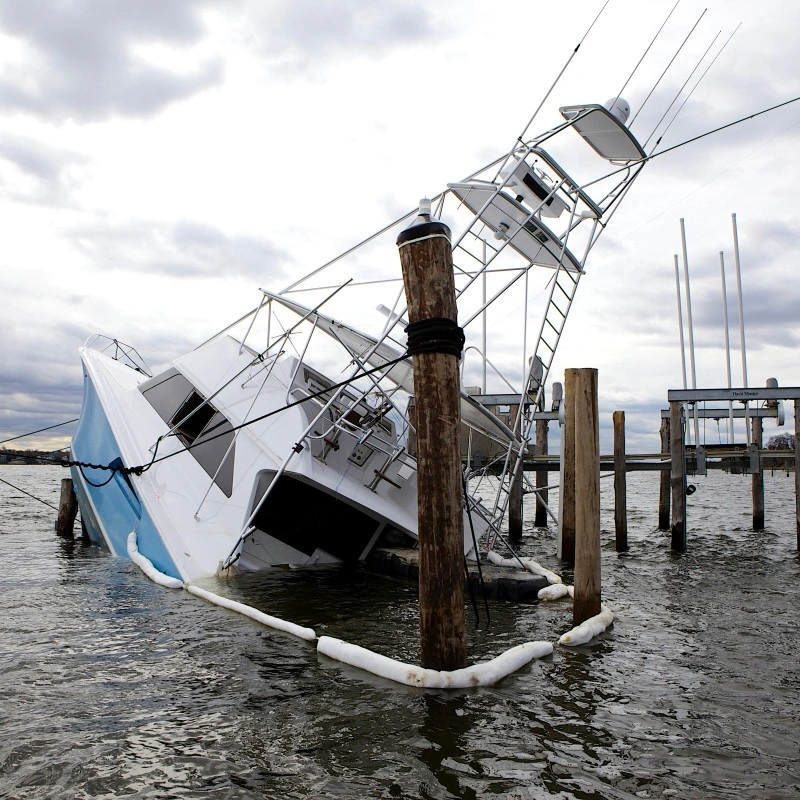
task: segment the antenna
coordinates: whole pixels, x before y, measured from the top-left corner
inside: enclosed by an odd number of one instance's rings
[[[628,84],[635,74],[642,62],[662,31],[668,21],[681,1],[677,0],[671,11],[669,13],[642,55],[628,78],[615,96],[620,98]]]
[[[544,96],[518,138],[520,142],[524,139],[525,135],[536,117],[549,97],[555,87],[558,83],[582,44],[607,6],[610,0],[606,1],[590,25],[581,39],[572,52],[551,86]]]
[[[703,61],[721,32],[718,32],[705,51],[676,94],[674,98],[654,127],[650,135],[643,145],[644,150],[646,148],[658,128],[664,120],[674,104],[675,104],[686,86]]]
[[[677,118],[681,111],[705,77],[705,76],[714,64],[738,30],[742,26],[740,22],[711,61],[679,107],[670,121],[662,132],[654,147],[654,151],[657,148],[661,141]]]
[[[704,9],[700,16],[678,49],[673,56],[639,108],[639,109],[629,124],[630,128],[633,124],[637,116],[642,110],[648,101],[670,67],[687,42],[705,14],[707,9]]]

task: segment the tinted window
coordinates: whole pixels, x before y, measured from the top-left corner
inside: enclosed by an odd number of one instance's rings
[[[208,475],[213,478],[216,472],[215,484],[229,497],[232,493],[233,477],[234,447],[226,459],[224,455],[234,439],[231,423],[209,403],[204,403],[204,399],[187,378],[174,367],[140,384],[139,389],[164,422],[171,427],[177,424],[175,431],[185,445],[192,447],[189,451]]]

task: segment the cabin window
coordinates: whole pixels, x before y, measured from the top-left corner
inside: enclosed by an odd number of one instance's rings
[[[234,440],[232,425],[212,404],[204,402],[204,398],[195,388],[190,381],[174,367],[140,384],[139,389],[153,408],[168,426],[175,426],[175,432],[198,463],[228,497],[232,495],[234,453],[235,445],[228,450]]]
[[[215,414],[215,410],[208,403],[204,404],[204,398],[193,390],[174,415],[171,421],[171,425],[175,426],[175,432],[187,446],[193,444],[207,426]]]

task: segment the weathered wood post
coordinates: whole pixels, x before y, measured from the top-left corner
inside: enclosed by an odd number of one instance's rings
[[[510,490],[508,506],[508,534],[510,540],[517,543],[522,541],[523,521],[523,488],[524,466],[524,452],[517,468],[515,468],[510,478]],[[516,427],[516,421],[520,410],[520,406],[512,406],[512,427]]]
[[[658,513],[658,526],[659,530],[670,530],[670,472],[666,469],[661,469],[660,474],[660,483]],[[670,418],[663,418],[661,421],[660,433],[661,445],[661,455],[662,459],[670,453]]]
[[[61,480],[61,490],[58,514],[55,526],[58,535],[65,538],[72,538],[74,534],[74,523],[78,510],[78,505],[76,496],[74,490],[72,478],[65,478]]]
[[[565,373],[564,388],[564,424],[562,432],[564,439],[562,450],[563,454],[562,473],[560,492],[561,507],[560,512],[560,524],[561,532],[560,539],[559,558],[568,563],[575,563],[576,513],[575,458],[575,384],[575,369],[566,369]]]
[[[453,670],[463,667],[465,657],[463,497],[459,441],[460,419],[460,383],[458,366],[464,335],[458,327],[449,227],[430,217],[430,201],[420,203],[420,215],[397,238],[408,309],[408,347],[413,359],[417,437],[419,557],[420,648],[422,667],[440,670]]]
[[[625,412],[618,410],[612,414],[614,434],[614,465],[615,469],[614,478],[615,502],[615,540],[617,552],[628,551],[627,526],[626,481],[625,416]]]
[[[549,475],[546,468],[536,470],[535,478],[537,490],[536,497],[534,525],[538,527],[545,527],[547,523],[547,515],[546,504],[549,500],[547,487],[549,479]],[[537,456],[548,456],[548,430],[549,420],[539,418],[536,422],[536,437],[535,452]]]
[[[686,524],[686,472],[683,409],[681,402],[670,402],[670,442],[671,464],[670,479],[672,499],[671,546],[674,551],[685,552],[687,535]]]
[[[761,417],[756,416],[752,418],[752,441],[759,453],[758,464],[758,471],[752,474],[752,495],[753,517],[753,529],[757,531],[765,528],[764,483],[763,471],[761,465],[760,451],[763,446],[763,421]]]
[[[568,407],[574,409],[575,494],[576,502],[575,568],[573,614],[574,625],[577,625],[601,612],[600,516],[600,469],[598,403],[597,393],[598,374],[596,369],[575,369],[574,374],[574,404],[566,394]]]

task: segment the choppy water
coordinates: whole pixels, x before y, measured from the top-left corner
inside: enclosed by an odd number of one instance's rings
[[[654,472],[629,475],[629,554],[614,553],[612,486],[603,481],[603,598],[618,614],[614,627],[586,648],[561,649],[490,688],[453,692],[408,690],[319,656],[311,645],[275,632],[188,595],[155,587],[131,564],[79,543],[59,540],[52,531],[55,512],[0,483],[0,798],[178,797],[288,798],[787,798],[800,796],[800,564],[795,548],[794,477],[766,476],[766,531],[751,531],[750,478],[717,473],[693,480],[699,491],[689,498],[689,552],[677,556],[669,550],[669,535],[656,531],[658,478]],[[288,619],[404,659],[417,661],[416,589],[402,581],[351,570],[277,571],[268,584],[244,577],[212,588]],[[469,654],[477,661],[530,638],[554,640],[571,626],[570,606],[491,604],[492,626],[469,624]],[[57,505],[61,468],[3,466],[0,476]],[[553,531],[529,529],[524,550],[557,571]]]

